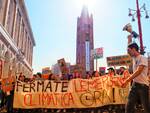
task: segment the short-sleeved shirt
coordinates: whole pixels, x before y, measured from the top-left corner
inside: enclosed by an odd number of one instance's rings
[[[137,70],[138,66],[143,65],[144,67],[144,68],[140,75],[139,75],[133,79],[133,82],[135,82],[147,85],[148,86],[149,86],[148,77],[147,73],[148,75],[148,60],[145,56],[141,55],[138,56],[133,59],[133,72],[135,72]]]

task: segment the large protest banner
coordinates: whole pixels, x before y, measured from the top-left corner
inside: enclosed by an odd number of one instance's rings
[[[118,76],[112,78],[106,75],[106,76],[97,77],[90,79],[73,79],[69,81],[65,81],[57,82],[47,80],[43,81],[39,80],[40,81],[35,81],[31,83],[23,83],[19,81],[16,82],[14,97],[14,108],[25,108],[23,109],[39,108],[83,108],[98,107],[111,104],[125,104],[127,99],[129,88],[130,87],[122,88],[120,86],[122,83],[122,77]],[[115,100],[115,101],[112,100],[116,99]],[[116,90],[111,90],[114,89]]]

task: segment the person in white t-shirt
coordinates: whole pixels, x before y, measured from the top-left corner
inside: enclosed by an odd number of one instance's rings
[[[141,102],[141,105],[142,103],[144,109],[144,113],[150,113],[149,104],[149,95],[148,90],[149,92],[149,87],[148,74],[147,76],[148,70],[148,59],[142,55],[140,54],[138,45],[136,43],[132,43],[128,45],[128,53],[133,59],[133,74],[130,76],[123,82],[122,87],[125,87],[129,82],[133,80],[132,86],[128,97],[128,101],[126,105],[125,112],[126,113],[134,113],[134,109],[136,104],[139,98]]]

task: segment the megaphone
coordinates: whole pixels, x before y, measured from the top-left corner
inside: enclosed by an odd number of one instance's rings
[[[136,32],[132,30],[132,27],[130,23],[127,24],[123,27],[123,31],[127,31],[127,32],[131,33],[131,34],[133,38],[137,38],[139,36]]]

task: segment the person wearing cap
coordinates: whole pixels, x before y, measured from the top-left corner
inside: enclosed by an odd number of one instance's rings
[[[113,77],[115,75],[116,75],[114,68],[111,67],[107,69],[108,71],[108,76]]]
[[[133,74],[132,74],[126,79],[125,80],[122,85],[122,87],[126,87],[128,83],[132,81],[133,80],[132,86],[130,92],[129,91],[128,101],[125,108],[125,113],[134,113],[134,109],[136,104],[139,99],[140,99],[141,103],[143,106],[145,113],[150,113],[149,104],[148,99],[149,101],[149,89],[148,74],[147,76],[148,70],[148,59],[142,55],[141,55],[139,51],[139,47],[136,43],[132,43],[128,45],[128,53],[133,59]]]
[[[126,70],[125,67],[121,66],[123,67],[120,67],[119,71],[119,75],[123,75],[124,71]]]

